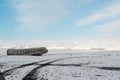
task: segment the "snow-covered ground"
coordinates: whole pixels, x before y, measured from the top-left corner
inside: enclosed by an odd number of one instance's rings
[[[119,39],[118,41],[114,40],[104,41],[105,43],[101,42],[103,41],[98,41],[94,42],[94,40],[89,41],[84,41],[84,40],[80,42],[78,41],[35,41],[16,41],[4,40],[0,40],[0,80],[68,80],[66,79],[71,80],[120,80],[120,48]],[[43,46],[47,47],[47,48],[49,52],[48,53],[43,55],[44,56],[7,56],[6,53],[7,49],[12,48],[22,48],[39,47],[43,47]]]
[[[70,53],[69,52],[63,53],[49,53],[42,56],[13,56],[1,55],[0,58],[0,80],[39,80],[120,80],[120,51],[79,51],[76,52],[74,51]],[[4,53],[4,50],[3,51]]]

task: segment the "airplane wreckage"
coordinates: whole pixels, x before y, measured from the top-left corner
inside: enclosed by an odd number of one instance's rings
[[[8,49],[7,51],[7,55],[28,55],[37,56],[41,56],[49,51],[47,49],[46,47],[40,47],[38,48],[33,48],[19,49]]]

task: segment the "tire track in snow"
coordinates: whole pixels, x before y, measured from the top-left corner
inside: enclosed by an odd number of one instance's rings
[[[22,80],[35,80],[39,77],[36,76],[37,71],[41,68],[46,67],[44,66],[48,66],[52,63],[63,60],[68,59],[77,58],[81,58],[79,57],[69,57],[65,58],[62,58],[50,61],[43,64],[39,64],[41,65],[35,68],[25,76]],[[42,80],[44,80],[43,78]],[[81,66],[81,65],[80,64],[80,66]]]
[[[18,69],[30,66],[38,64],[39,62],[43,62],[48,61],[51,59],[47,59],[45,60],[39,61],[26,64],[24,64],[14,68],[1,72],[0,73],[1,75],[5,77],[6,76],[11,74],[11,72],[17,69]]]
[[[53,59],[46,59],[41,61],[33,62],[32,63],[24,64],[17,67],[5,71],[6,71],[0,72],[0,78],[1,76],[3,77],[3,80],[4,80],[5,76],[7,76],[7,75],[11,75],[11,73],[13,73],[16,70],[21,68],[24,68],[24,67],[32,66],[32,65],[41,65],[36,67],[33,70],[31,70],[31,72],[28,73],[23,79],[23,80],[35,80],[35,79],[32,79],[33,75],[35,75],[36,72],[40,68],[47,66],[47,65],[50,65],[51,63],[56,62],[61,60],[64,60],[64,59],[80,58],[80,57],[67,57],[67,58],[60,58],[60,59],[53,60]],[[29,79],[27,79],[29,75],[32,75],[32,77],[29,78]],[[46,63],[41,64],[39,62],[46,62]],[[49,62],[46,62],[46,61],[49,61]],[[52,60],[51,62],[50,60]],[[55,65],[52,65],[55,66]],[[32,74],[31,74],[32,73]],[[30,79],[31,78],[31,79]],[[1,79],[0,80],[1,80]]]

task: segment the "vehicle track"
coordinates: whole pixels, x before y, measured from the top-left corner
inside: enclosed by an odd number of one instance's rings
[[[30,66],[35,65],[40,65],[36,67],[27,74],[22,80],[36,80],[37,78],[35,75],[37,70],[41,68],[49,65],[50,66],[81,66],[81,64],[75,65],[77,64],[52,64],[50,63],[56,62],[62,60],[76,58],[82,58],[80,57],[66,57],[68,58],[63,58],[52,60],[54,59],[47,59],[40,61],[30,63],[21,65],[17,67],[11,69],[1,72],[0,73],[0,78],[2,75],[3,79],[4,80],[5,78],[5,76],[10,75],[12,75],[10,74],[14,72],[13,71],[18,69]],[[41,62],[45,62],[46,63],[41,64],[39,63]],[[46,62],[47,60],[49,62]],[[50,60],[51,60],[51,61],[50,62]]]
[[[26,67],[37,64],[40,62],[50,61],[49,60],[51,59],[47,59],[45,60],[39,61],[26,64],[24,64],[14,68],[1,72],[0,71],[1,75],[5,76],[10,75],[11,72],[17,69]]]
[[[47,66],[51,65],[51,63],[52,63],[63,60],[68,59],[77,58],[81,58],[79,57],[69,57],[65,58],[62,58],[50,61],[43,64],[39,64],[41,65],[35,68],[25,76],[22,80],[34,80],[38,79],[38,76],[37,78],[36,73],[39,69],[44,67]],[[69,65],[65,64],[67,65],[61,64],[55,64],[57,65],[52,64],[52,66],[56,66],[56,65],[60,66],[58,65],[63,66],[81,66],[81,63],[80,65],[68,64]],[[43,80],[45,79],[40,79]]]

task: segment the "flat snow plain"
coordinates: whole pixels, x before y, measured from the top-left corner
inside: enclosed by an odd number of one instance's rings
[[[14,56],[0,55],[0,80],[120,80],[120,51],[80,51],[80,52],[62,53],[53,53],[55,54],[49,53],[42,56]],[[2,49],[0,53],[2,53],[5,51],[3,50]]]

